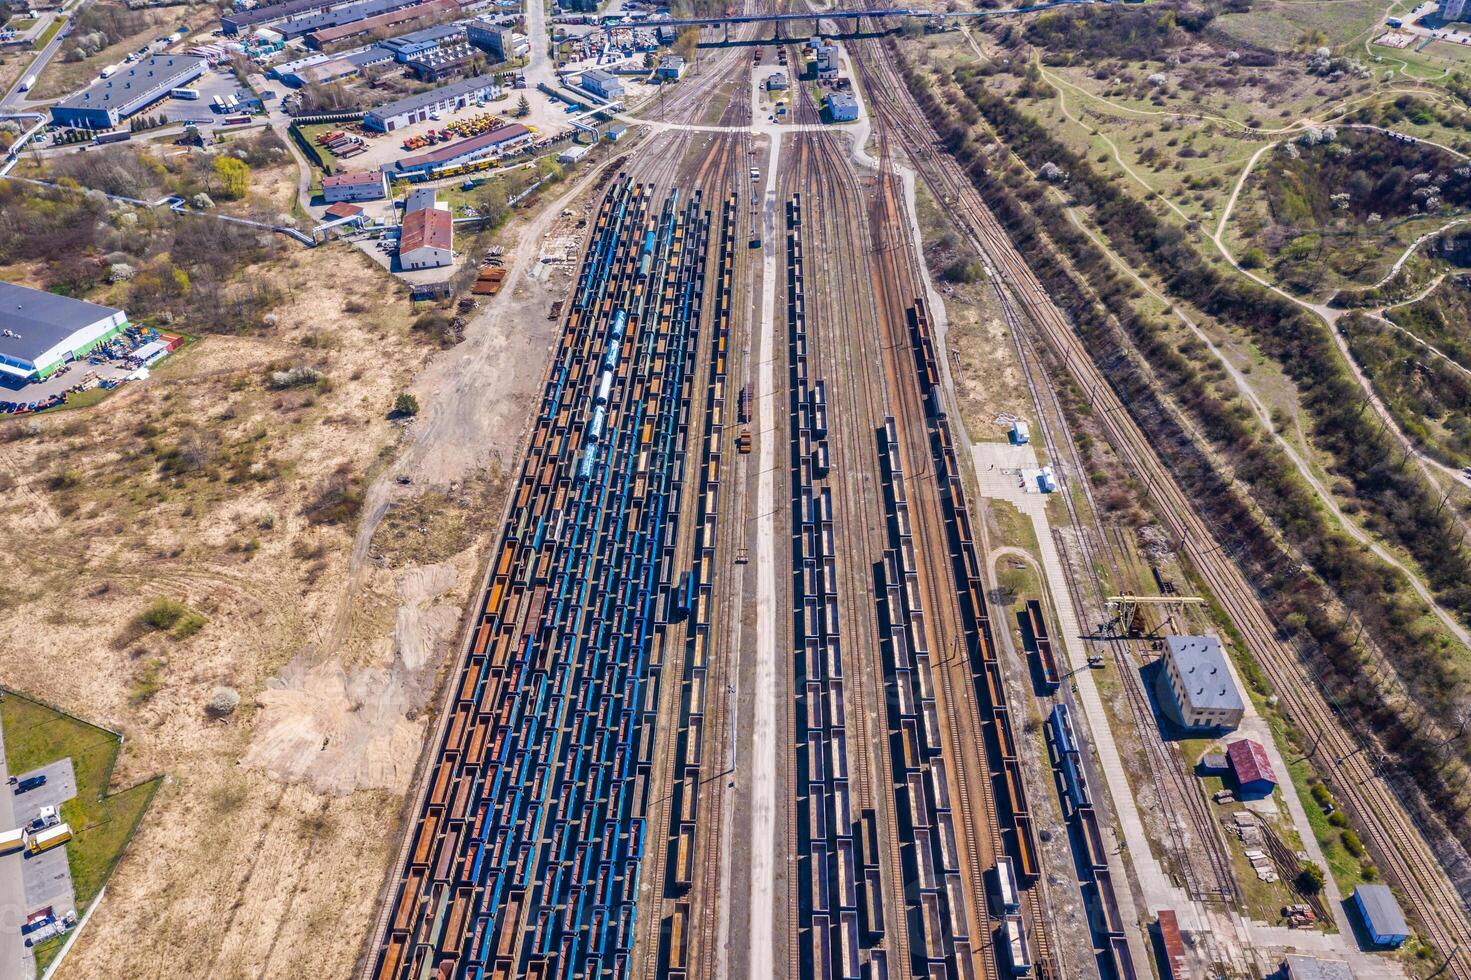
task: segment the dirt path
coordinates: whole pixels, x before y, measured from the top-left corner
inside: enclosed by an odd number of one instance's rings
[[[490,301],[469,325],[462,343],[433,357],[409,388],[423,408],[404,430],[396,455],[368,485],[352,547],[346,580],[320,642],[308,643],[265,688],[260,722],[244,762],[286,782],[301,782],[322,793],[347,794],[367,788],[404,793],[419,757],[427,721],[421,716],[435,689],[439,670],[455,636],[484,545],[483,535],[437,564],[389,568],[373,554],[375,536],[394,507],[406,507],[427,493],[452,492],[508,472],[539,394],[557,325],[547,320],[546,309],[568,275],[567,268],[536,277],[529,275],[542,264],[539,246],[595,174],[590,171],[515,233],[506,279],[514,285]]]

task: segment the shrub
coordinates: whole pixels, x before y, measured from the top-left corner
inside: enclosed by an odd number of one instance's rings
[[[140,621],[145,625],[153,629],[161,631],[172,629],[189,611],[185,605],[177,601],[160,597],[152,603],[140,616]]]
[[[215,718],[224,718],[234,713],[240,703],[240,695],[233,687],[222,686],[215,689],[206,707],[206,711]]]
[[[410,393],[405,392],[400,394],[396,400],[393,410],[393,415],[397,417],[412,417],[418,414],[419,406],[416,397]]]
[[[1302,895],[1315,895],[1322,891],[1325,881],[1323,869],[1313,862],[1305,862],[1294,882],[1296,888]]]
[[[1356,858],[1363,858],[1366,853],[1365,847],[1355,831],[1351,829],[1344,829],[1340,836],[1340,840],[1345,850],[1352,856]]]

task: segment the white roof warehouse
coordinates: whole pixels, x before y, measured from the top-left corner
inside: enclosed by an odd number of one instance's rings
[[[203,57],[160,55],[142,59],[107,79],[100,79],[83,91],[64,100],[51,108],[52,122],[57,125],[93,129],[112,129],[122,121],[167,96],[172,88],[180,87],[204,73],[207,63]]]
[[[83,356],[94,347],[122,331],[129,324],[123,311],[10,283],[0,282],[0,380],[13,386],[48,376],[67,361]]]
[[[369,128],[384,132],[427,119],[430,112],[465,107],[478,100],[491,98],[499,94],[500,88],[489,74],[463,80],[377,107],[366,115],[364,122]]]

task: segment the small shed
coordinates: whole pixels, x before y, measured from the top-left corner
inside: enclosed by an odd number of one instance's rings
[[[584,145],[572,145],[558,155],[558,162],[565,164],[575,163],[587,154],[589,147]]]
[[[1243,794],[1258,795],[1269,795],[1276,787],[1275,775],[1265,748],[1257,741],[1247,738],[1232,742],[1227,749],[1227,757],[1238,788]]]
[[[1410,937],[1410,931],[1402,912],[1389,887],[1382,884],[1361,884],[1353,892],[1352,901],[1361,918],[1370,944],[1374,946],[1395,948],[1400,946]]]
[[[363,214],[363,209],[356,205],[344,202],[338,202],[325,209],[324,216],[330,220],[335,220],[351,218]]]
[[[1198,762],[1198,770],[1203,775],[1223,775],[1229,771],[1229,763],[1227,755],[1223,752],[1210,752],[1203,755]]]
[[[1030,431],[1028,422],[1023,419],[1017,419],[1013,424],[1010,435],[1012,443],[1016,445],[1028,444],[1030,441]]]
[[[604,136],[609,141],[615,142],[621,139],[627,133],[627,128],[626,124],[619,123],[609,126],[606,130]]]

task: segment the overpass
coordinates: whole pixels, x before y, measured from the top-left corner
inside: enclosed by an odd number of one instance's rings
[[[1089,5],[1099,2],[1117,2],[1117,0],[1049,0],[1041,3],[1002,9],[943,12],[906,8],[872,8],[868,9],[815,11],[804,13],[773,13],[631,21],[601,24],[604,30],[633,29],[654,29],[667,26],[678,29],[737,25],[751,23],[770,23],[778,27],[783,23],[827,20],[856,22],[860,19],[911,18],[934,22],[965,19],[973,20],[1038,12],[1059,7]]]

